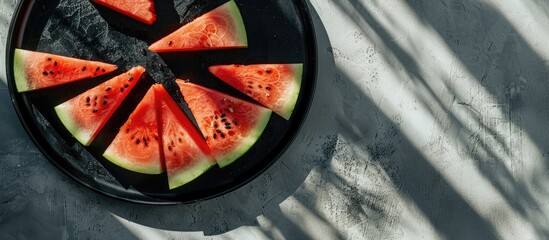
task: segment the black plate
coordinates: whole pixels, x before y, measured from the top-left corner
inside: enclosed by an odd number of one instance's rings
[[[144,25],[86,0],[27,0],[20,2],[13,20],[7,46],[7,63],[8,83],[13,103],[21,121],[30,136],[46,157],[64,172],[79,182],[106,195],[133,202],[152,204],[173,204],[199,201],[221,195],[240,187],[260,174],[276,161],[293,140],[303,121],[312,99],[316,76],[316,48],[313,29],[306,3],[302,0],[285,1],[275,0],[236,0],[246,25],[249,45],[247,49],[158,54],[143,51],[151,43],[205,12],[223,4],[227,0],[194,1],[190,0],[156,1],[157,21],[153,26]],[[222,169],[215,167],[192,182],[174,190],[168,190],[166,175],[152,176],[134,173],[115,166],[101,156],[104,150],[152,83],[155,72],[163,70],[158,65],[163,61],[176,77],[188,78],[193,82],[228,93],[247,100],[253,101],[217,79],[208,72],[207,67],[214,64],[291,63],[303,62],[304,66],[302,89],[294,113],[289,121],[273,114],[264,133],[250,151],[228,167]],[[149,74],[136,87],[115,113],[90,147],[84,147],[75,140],[60,122],[52,108],[58,104],[138,64],[145,66]],[[19,94],[14,87],[13,67],[13,54],[15,48],[35,50],[68,56],[114,63],[120,68],[117,72],[95,79]],[[172,82],[162,82],[176,100],[181,102]]]

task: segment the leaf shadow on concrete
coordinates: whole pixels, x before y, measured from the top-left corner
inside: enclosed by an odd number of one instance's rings
[[[547,112],[542,106],[548,99],[545,90],[548,86],[544,78],[547,74],[545,62],[536,51],[532,49],[524,38],[507,18],[488,4],[483,4],[477,1],[444,1],[434,4],[428,1],[419,1],[408,0],[407,4],[414,14],[428,27],[432,27],[446,43],[453,53],[473,76],[478,84],[488,91],[498,101],[493,104],[506,114],[504,122],[511,128],[520,128],[519,133],[530,137],[537,149],[547,149],[547,128],[543,127],[546,121]],[[452,140],[467,148],[462,157],[473,159],[474,164],[482,174],[512,208],[517,213],[526,220],[540,238],[549,238],[548,219],[540,210],[542,205],[534,196],[531,186],[543,193],[540,181],[546,178],[541,174],[527,179],[516,178],[516,169],[510,169],[509,165],[522,165],[521,161],[529,161],[520,154],[520,135],[504,136],[496,123],[481,109],[467,103],[470,99],[455,99],[463,89],[453,88],[449,83],[452,79],[439,79],[444,82],[450,98],[441,95],[432,87],[433,83],[425,78],[416,58],[398,44],[382,23],[378,21],[366,4],[356,0],[333,2],[341,9],[348,10],[357,25],[365,24],[374,31],[379,41],[374,42],[388,50],[385,54],[386,61],[394,63],[395,72],[399,71],[398,67],[403,67],[405,73],[402,79],[411,79],[426,95],[416,94],[422,103],[435,118],[442,113],[449,118],[440,124],[449,126],[447,132],[461,132]],[[387,164],[382,161],[385,170],[389,173],[397,169],[396,174],[390,174],[391,178],[406,197],[414,202],[428,218],[438,233],[449,239],[461,239],[465,237],[488,239],[500,238],[494,230],[495,223],[478,214],[454,189],[456,187],[444,181],[438,171],[433,168],[407,140],[403,138],[405,144],[399,143],[398,149],[407,149],[406,157],[397,162],[395,158]],[[465,122],[456,114],[458,107],[468,107],[467,114],[476,121],[475,126]],[[355,138],[357,126],[341,124],[348,127],[350,139]],[[504,39],[495,39],[489,34],[478,33],[500,31]],[[467,11],[477,11],[473,14],[467,14]],[[443,185],[433,186],[436,181]],[[369,6],[376,6],[374,0]],[[469,29],[472,24],[475,28]],[[400,19],[389,19],[395,21]],[[412,172],[417,170],[418,174]]]

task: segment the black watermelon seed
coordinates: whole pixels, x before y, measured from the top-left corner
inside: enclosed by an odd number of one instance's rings
[[[103,101],[103,105],[106,105],[107,103],[107,101]]]
[[[107,87],[106,90],[106,91],[110,91],[111,89],[111,87]]]
[[[86,70],[86,66],[85,65],[82,69],[82,71],[85,71]]]
[[[168,43],[168,46],[171,46],[173,42],[173,41],[170,40]]]
[[[130,131],[130,129],[128,127],[126,130],[126,133],[129,133]]]
[[[213,138],[213,139],[217,139],[217,134],[214,133]]]
[[[108,95],[104,95],[103,98],[108,99]]]
[[[266,71],[267,75],[268,74],[272,73],[272,71],[273,70],[269,69],[267,70]]]
[[[221,133],[221,130],[217,129],[216,128],[216,133]]]
[[[264,89],[268,90],[271,90],[271,87],[268,86]]]
[[[57,62],[55,60],[54,62],[54,66],[57,66]]]
[[[133,77],[130,77],[128,81],[130,81],[130,83],[133,79]]]
[[[124,88],[120,88],[120,92],[124,92]]]
[[[95,71],[99,71],[100,69],[100,67],[97,67]]]
[[[90,100],[91,100],[89,96],[87,97],[86,98],[86,102],[90,102]]]
[[[48,74],[48,72],[44,71],[43,74],[45,76],[49,75]]]
[[[137,143],[135,144],[140,144],[141,141],[138,137],[135,142]]]
[[[225,138],[225,134],[224,133],[220,133],[221,138]]]
[[[221,118],[225,118],[226,116],[226,114],[221,114]]]
[[[249,85],[248,84],[248,88],[253,89],[253,86]]]
[[[52,71],[50,71],[49,74],[53,75],[55,73]]]
[[[47,58],[48,61],[51,61],[53,59],[51,58]]]
[[[224,128],[229,129],[233,128],[229,125],[228,125]]]
[[[214,122],[213,125],[214,128],[217,128],[218,126],[217,122]]]
[[[97,109],[92,109],[94,110],[91,112],[95,113],[99,111]]]
[[[227,120],[228,119],[225,118],[221,119],[221,122],[226,122]]]
[[[102,72],[105,72],[105,69],[102,69]]]
[[[236,120],[234,120],[233,123],[234,125],[238,125],[238,121]]]
[[[169,144],[168,146],[168,150],[171,151],[172,151],[172,148]]]
[[[124,88],[128,88],[129,86],[129,84],[125,84],[124,87]]]

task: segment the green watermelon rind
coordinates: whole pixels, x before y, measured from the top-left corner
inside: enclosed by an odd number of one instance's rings
[[[14,67],[14,74],[15,84],[18,92],[25,92],[30,90],[30,88],[28,84],[29,82],[25,69],[25,52],[19,49],[15,49],[14,54],[14,63],[13,61]]]
[[[63,124],[67,129],[74,137],[76,139],[85,146],[89,146],[92,142],[91,133],[82,130],[74,120],[71,115],[69,110],[70,105],[66,102],[54,107],[56,113]]]
[[[284,107],[279,114],[285,119],[288,120],[291,116],[296,105],[299,95],[301,89],[303,74],[303,64],[290,64],[291,66],[292,72],[292,76],[296,79],[293,82],[291,89],[288,90],[290,96]]]
[[[233,21],[233,23],[236,28],[236,35],[238,38],[238,42],[242,45],[240,46],[247,47],[248,45],[247,34],[244,22],[240,11],[237,5],[233,0],[230,1],[220,7],[223,8],[228,12],[231,17]]]
[[[152,165],[132,164],[132,162],[128,160],[126,160],[126,158],[121,155],[116,154],[116,152],[110,148],[109,148],[104,152],[103,157],[105,158],[114,164],[128,170],[144,174],[155,175],[160,174],[164,172],[164,170],[161,165],[156,164]]]
[[[216,163],[211,161],[208,157],[204,156],[204,157],[195,163],[195,165],[189,168],[183,169],[178,172],[180,173],[170,173],[170,175],[168,183],[170,190],[177,188],[188,183],[197,178],[210,169]]]
[[[223,168],[229,165],[235,161],[247,152],[257,141],[260,137],[264,131],[269,121],[272,114],[271,110],[262,107],[262,112],[257,113],[257,116],[261,116],[255,126],[251,127],[252,129],[247,137],[242,141],[240,145],[236,147],[231,153],[227,155],[222,159],[217,159],[217,162],[220,168]]]

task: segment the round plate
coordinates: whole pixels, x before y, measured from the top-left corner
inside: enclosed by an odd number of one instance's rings
[[[291,143],[300,127],[311,104],[316,76],[316,48],[313,29],[306,3],[302,0],[285,1],[273,0],[235,0],[241,12],[247,30],[249,47],[245,49],[158,54],[146,51],[148,45],[204,13],[226,2],[228,0],[198,1],[190,0],[156,1],[157,21],[151,26],[140,23],[87,0],[28,0],[20,2],[13,20],[7,46],[7,69],[9,90],[16,110],[23,125],[34,142],[47,158],[64,172],[82,184],[109,196],[133,202],[161,205],[194,202],[222,195],[239,187],[256,177],[274,163]],[[265,131],[255,145],[243,156],[231,165],[222,169],[216,166],[192,182],[173,190],[169,190],[166,174],[153,176],[131,172],[118,167],[103,158],[102,154],[151,84],[155,82],[155,74],[167,67],[175,76],[251,101],[251,99],[230,87],[209,73],[208,65],[271,63],[304,63],[302,87],[297,105],[289,121],[273,114]],[[144,65],[149,75],[135,87],[91,145],[86,147],[77,142],[60,122],[54,110],[55,106],[104,81],[137,65]],[[19,94],[14,87],[13,64],[14,48],[19,48],[113,63],[119,67],[118,71],[112,74],[89,80]],[[159,81],[172,93],[174,86],[173,81]],[[181,103],[182,98],[172,94],[173,98]]]

